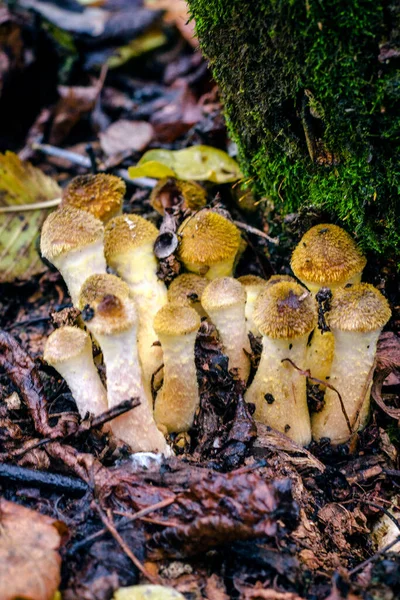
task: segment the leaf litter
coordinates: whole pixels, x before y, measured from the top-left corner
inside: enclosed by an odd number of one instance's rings
[[[54,327],[77,320],[61,276],[39,261],[34,242],[35,261],[2,280],[0,299],[1,338],[0,373],[0,507],[9,506],[19,520],[9,533],[5,509],[0,511],[0,549],[9,557],[18,536],[17,553],[25,560],[26,577],[14,577],[24,589],[7,588],[10,596],[34,597],[36,582],[45,598],[53,599],[59,587],[63,599],[108,600],[131,593],[125,589],[144,582],[143,572],[188,599],[351,600],[375,597],[395,598],[400,594],[399,557],[394,554],[377,555],[369,534],[384,509],[391,506],[400,486],[398,421],[399,399],[399,306],[394,265],[377,263],[368,275],[370,281],[384,286],[395,312],[391,324],[380,340],[373,394],[375,401],[369,426],[348,445],[334,450],[324,443],[305,449],[253,420],[251,407],[243,401],[243,387],[234,372],[229,372],[216,332],[204,321],[195,344],[201,399],[194,427],[187,434],[171,438],[177,457],[140,466],[102,425],[108,417],[81,422],[69,390],[60,377],[41,361],[44,341]],[[1,150],[15,150],[28,160],[29,197],[19,187],[19,199],[5,200],[25,203],[56,198],[72,177],[103,169],[123,177],[128,187],[124,210],[147,216],[172,236],[189,210],[172,184],[162,198],[164,217],[156,215],[150,203],[150,181],[132,181],[127,170],[137,164],[136,176],[210,180],[204,186],[207,202],[214,206],[223,205],[233,219],[247,225],[248,247],[238,267],[240,273],[283,272],[288,250],[299,237],[294,228],[286,225],[287,243],[273,248],[252,230],[274,235],[260,219],[246,212],[225,183],[240,181],[241,175],[228,142],[218,94],[186,28],[182,38],[182,3],[151,2],[108,0],[91,5],[28,0],[0,13],[0,33],[8,49],[1,63],[3,82],[0,92]],[[161,243],[160,276],[169,282],[179,273],[180,265]],[[28,91],[15,77],[32,72],[35,78]],[[259,355],[259,339],[252,340],[253,372]],[[23,222],[31,216],[26,212],[11,218]],[[37,528],[44,532],[40,544],[35,542]],[[36,44],[32,44],[32,33],[41,32]],[[43,56],[51,56],[47,63],[43,78]],[[29,108],[20,104],[29,92]],[[291,219],[301,228],[301,215]]]

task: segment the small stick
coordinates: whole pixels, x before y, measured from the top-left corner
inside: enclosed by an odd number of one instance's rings
[[[43,209],[47,209],[58,206],[61,202],[61,197],[54,199],[35,203],[7,206],[0,206],[0,213],[5,213],[22,212],[38,210]]]
[[[47,144],[37,143],[33,143],[31,147],[33,150],[37,150],[48,156],[52,156],[58,158],[68,161],[75,165],[83,167],[89,169],[91,168],[91,161],[89,157],[81,155],[75,152],[70,151]]]
[[[128,546],[116,529],[111,519],[106,516],[100,506],[96,503],[95,505],[100,517],[104,524],[115,540],[117,542],[128,557],[145,578],[153,584],[160,584],[161,582],[159,578],[152,575],[139,560]]]
[[[87,484],[79,479],[69,476],[54,473],[35,470],[22,467],[16,465],[0,464],[0,480],[4,480],[29,486],[50,488],[61,493],[65,493],[71,496],[83,496],[88,490]]]
[[[233,221],[235,225],[241,229],[257,236],[263,238],[267,240],[271,243],[275,245],[279,245],[279,239],[277,238],[273,238],[262,231],[254,227],[240,221]]]

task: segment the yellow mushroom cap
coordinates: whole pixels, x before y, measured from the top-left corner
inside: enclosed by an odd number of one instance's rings
[[[313,227],[303,236],[292,255],[291,266],[294,273],[301,281],[315,283],[320,285],[345,283],[354,276],[362,271],[366,263],[366,259],[351,236],[341,228],[332,224],[322,224]]]
[[[288,282],[297,283],[295,279],[292,277],[288,275],[280,274],[276,274],[278,275],[273,275],[268,279],[266,283],[268,286],[278,284],[276,283],[284,282]]]
[[[202,294],[201,302],[207,312],[210,311],[226,308],[240,304],[245,305],[246,299],[246,293],[245,289],[239,281],[230,277],[222,277],[214,280],[209,283]]]
[[[114,267],[114,261],[118,260],[118,256],[125,254],[146,244],[150,243],[154,244],[158,236],[158,229],[149,221],[140,216],[131,214],[125,214],[112,219],[107,225],[105,231],[105,254],[107,262],[110,266]]]
[[[150,198],[150,204],[156,211],[163,215],[166,208],[170,208],[175,204],[172,200],[180,198],[182,203],[182,208],[197,211],[207,205],[207,194],[204,188],[199,184],[195,182],[178,180],[174,178],[170,177],[161,179],[153,189]]]
[[[83,312],[83,319],[88,322],[89,328],[96,334],[110,335],[128,330],[136,323],[136,314],[135,305],[128,286],[122,279],[110,274],[103,274],[99,275],[93,275],[88,278],[83,285],[81,290],[79,302],[79,307]]]
[[[191,273],[184,273],[173,280],[168,290],[168,301],[173,304],[192,307],[196,302],[200,302],[202,294],[209,281],[201,276]]]
[[[207,266],[213,265],[231,258],[233,260],[237,253],[240,245],[241,237],[239,230],[233,223],[218,213],[210,210],[202,210],[190,217],[183,222],[178,231],[180,238],[180,243],[178,249],[178,258],[185,264],[195,264]]]
[[[51,365],[55,365],[69,360],[80,355],[91,347],[91,339],[87,332],[77,327],[69,326],[64,326],[52,332],[47,340],[44,352],[44,360]]]
[[[104,223],[120,212],[126,189],[126,185],[122,179],[116,176],[104,173],[96,174],[84,175],[75,177],[63,191],[62,202],[61,206],[73,206],[76,208],[90,212]]]
[[[73,207],[62,207],[50,214],[44,222],[41,234],[41,251],[43,256],[51,262],[61,256],[84,248],[91,244],[102,240],[104,235],[104,228],[102,222],[89,213]]]
[[[245,287],[261,287],[267,284],[267,280],[266,280],[261,277],[255,275],[249,274],[248,275],[244,275],[237,278],[238,281]]]
[[[384,326],[390,318],[391,312],[389,305],[385,297],[371,284],[361,283],[339,289],[334,293],[331,303],[331,308],[327,316],[328,323],[330,327],[344,331],[365,332],[377,330]]]
[[[153,323],[155,332],[159,335],[179,336],[188,334],[197,331],[201,322],[198,313],[192,308],[185,306],[181,306],[170,304],[166,304],[157,312]]]
[[[253,319],[261,334],[276,339],[290,339],[302,336],[314,329],[317,323],[317,308],[315,300],[309,292],[299,284],[284,281],[268,287],[260,293],[256,301]]]

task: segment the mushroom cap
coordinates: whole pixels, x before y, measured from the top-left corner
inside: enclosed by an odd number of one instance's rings
[[[48,364],[53,365],[65,362],[82,354],[89,348],[91,349],[91,338],[87,332],[77,327],[69,326],[64,326],[52,332],[48,338],[44,350],[44,359]]]
[[[180,275],[173,280],[168,290],[168,300],[171,304],[175,304],[181,306],[187,306],[192,307],[196,302],[200,302],[202,294],[209,281],[201,276],[191,273],[185,273]]]
[[[200,211],[187,219],[182,223],[178,231],[180,238],[180,243],[178,247],[178,258],[185,264],[213,265],[231,258],[233,260],[237,253],[240,245],[241,237],[239,229],[230,221],[218,213],[210,210],[205,209]]]
[[[249,274],[248,275],[244,275],[237,278],[237,279],[245,288],[248,287],[258,287],[262,288],[263,286],[267,284],[267,280],[266,280],[261,277],[255,275]]]
[[[289,275],[281,274],[275,274],[277,275],[272,275],[267,281],[266,283],[268,286],[278,284],[276,283],[284,282],[288,282],[297,283],[296,279]]]
[[[155,316],[153,325],[155,332],[159,335],[182,336],[197,331],[201,322],[198,313],[190,307],[186,306],[180,306],[172,304],[167,304],[160,309]]]
[[[159,180],[157,184],[153,189],[150,196],[150,203],[153,208],[163,216],[166,208],[171,208],[177,204],[184,209],[195,211],[200,209],[207,205],[207,194],[205,189],[199,184],[195,182],[179,180],[172,177],[168,177]]]
[[[388,303],[386,299],[372,284],[361,283],[339,289],[334,292],[331,304],[331,308],[327,316],[327,320],[330,327],[344,331],[365,332],[377,330],[384,326],[391,317],[391,311]]]
[[[261,334],[276,339],[292,339],[305,335],[315,328],[317,321],[317,308],[316,303],[312,295],[303,287],[299,284],[290,282],[283,281],[267,287],[258,297],[256,301],[253,316],[254,321]]]
[[[160,231],[149,221],[140,216],[132,214],[125,214],[112,219],[107,225],[105,231],[105,254],[108,265],[113,266],[114,261],[118,260],[118,256],[125,254],[140,247],[149,243],[154,244]]]
[[[61,206],[73,206],[76,208],[90,212],[104,223],[121,211],[123,199],[126,191],[126,185],[122,179],[113,175],[103,173],[95,174],[83,175],[73,178],[63,192]]]
[[[51,262],[61,256],[84,248],[93,243],[103,240],[104,232],[104,228],[102,222],[91,214],[85,211],[69,206],[65,206],[55,211],[48,216],[44,222],[41,234],[41,252],[44,257]]]
[[[245,305],[246,299],[246,293],[245,289],[239,281],[231,277],[222,277],[214,280],[209,283],[202,294],[201,301],[204,308],[207,312],[226,308],[240,304]]]
[[[313,227],[305,233],[292,254],[291,265],[293,272],[301,281],[319,284],[338,284],[345,283],[355,275],[361,273],[366,264],[366,259],[351,236],[344,229],[332,224],[321,224]]]
[[[79,307],[83,312],[83,319],[89,323],[89,327],[94,334],[99,334],[110,335],[129,330],[137,321],[135,305],[129,287],[122,279],[110,274],[91,275],[85,282],[82,287],[79,300]]]

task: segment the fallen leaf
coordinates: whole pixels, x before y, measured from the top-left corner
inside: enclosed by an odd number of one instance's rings
[[[104,31],[107,22],[110,16],[110,12],[100,8],[94,7],[89,7],[81,11],[73,11],[62,8],[55,3],[51,3],[38,0],[20,0],[19,4],[21,7],[33,10],[61,29],[78,34],[85,34],[96,37],[101,35]]]
[[[154,134],[153,127],[148,123],[144,121],[137,121],[119,120],[110,125],[105,131],[99,134],[100,142],[102,148],[105,153],[110,156],[128,151],[143,151],[148,145],[152,139]]]
[[[183,180],[207,180],[216,183],[224,183],[236,181],[242,177],[238,164],[226,152],[209,146],[199,145],[176,151],[171,151],[163,149],[156,149],[146,152],[135,167],[130,167],[128,171],[131,178],[147,176],[159,178],[173,176]]]
[[[34,275],[44,272],[47,268],[40,259],[35,243],[42,225],[50,210],[33,210],[28,212],[8,213],[0,214],[0,282],[9,282],[19,279],[27,280]],[[5,207],[24,204],[32,204],[54,199],[61,196],[61,190],[55,181],[27,162],[21,161],[18,156],[11,152],[0,155],[0,205]]]
[[[93,109],[100,90],[101,84],[100,79],[97,85],[89,86],[59,86],[58,91],[60,98],[55,107],[54,116],[49,136],[49,143],[55,145],[60,144],[70,132],[76,123],[77,124],[85,113],[89,113]]]
[[[184,596],[172,588],[156,585],[139,585],[125,588],[121,588],[114,593],[114,600],[184,600]]]
[[[57,551],[61,542],[61,533],[65,533],[65,525],[39,513],[0,498],[0,600],[14,600],[19,597],[28,600],[52,600],[56,593],[61,579],[60,575],[61,557]]]
[[[128,44],[118,47],[107,60],[107,64],[110,69],[113,69],[121,66],[129,60],[133,59],[162,46],[167,42],[167,38],[161,30],[157,28],[151,28],[149,31],[132,40]]]
[[[198,40],[195,34],[195,28],[194,19],[190,20],[190,17],[186,0],[146,0],[145,6],[153,10],[165,10],[164,20],[168,23],[174,23],[186,41],[194,48],[198,48]]]
[[[202,111],[195,96],[188,86],[187,82],[182,79],[177,79],[169,90],[177,90],[177,93],[171,101],[154,113],[151,117],[151,122],[154,127],[158,140],[163,143],[169,143],[174,141],[186,133],[192,127],[202,119]]]

